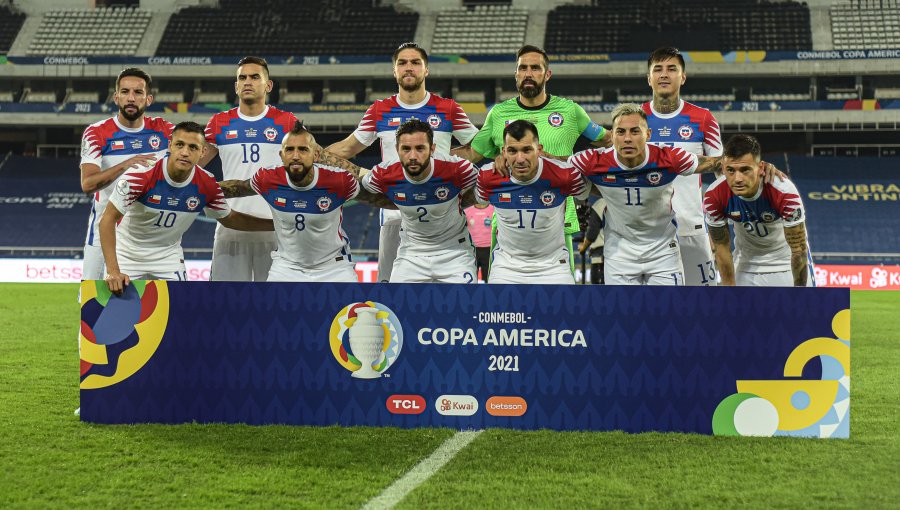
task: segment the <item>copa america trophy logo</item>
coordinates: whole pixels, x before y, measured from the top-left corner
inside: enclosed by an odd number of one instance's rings
[[[331,325],[329,339],[332,352],[336,360],[351,373],[352,377],[360,379],[376,379],[381,377],[384,373],[398,358],[403,342],[403,333],[399,320],[392,310],[380,303],[367,301],[350,304],[343,308],[337,315]]]

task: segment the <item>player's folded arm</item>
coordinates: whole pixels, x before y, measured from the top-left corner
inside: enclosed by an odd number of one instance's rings
[[[234,179],[230,180],[221,181],[218,183],[222,190],[225,198],[235,198],[251,196],[256,194],[256,192],[252,187],[249,179],[243,180]]]
[[[362,187],[360,187],[358,195],[356,196],[356,200],[379,208],[396,210],[399,208],[383,194],[379,193],[373,193]]]
[[[272,219],[267,219],[254,216],[231,210],[226,216],[219,218],[215,218],[224,226],[235,230],[248,231],[274,231],[274,223]]]

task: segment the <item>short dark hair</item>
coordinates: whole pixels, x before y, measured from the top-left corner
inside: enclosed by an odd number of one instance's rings
[[[761,147],[757,139],[749,135],[737,134],[730,137],[726,143],[723,150],[723,155],[732,159],[741,157],[747,154],[751,154],[758,161],[761,156]]]
[[[173,129],[172,132],[173,137],[175,132],[180,131],[191,133],[199,133],[203,138],[205,134],[204,127],[199,124],[195,122],[189,121],[179,122]]]
[[[290,131],[284,136],[282,140],[282,145],[286,141],[289,136],[304,134],[308,134],[312,142],[315,142],[315,138],[314,136],[301,120],[296,120]]]
[[[406,49],[412,49],[417,50],[427,67],[428,63],[428,55],[426,51],[415,42],[405,42],[398,47],[392,54],[392,64],[395,64],[398,58],[400,52]]]
[[[422,121],[416,118],[410,118],[399,127],[396,131],[396,145],[399,146],[401,135],[412,134],[418,132],[426,133],[428,139],[429,145],[433,145],[433,131],[429,124]]]
[[[507,135],[512,137],[515,140],[522,140],[528,132],[532,133],[535,142],[539,142],[539,135],[536,127],[532,122],[525,120],[516,120],[506,126],[503,131],[503,136],[504,142]]]
[[[136,77],[144,80],[148,91],[148,94],[152,84],[152,80],[150,75],[142,69],[136,67],[132,67],[123,69],[119,74],[116,80],[115,86],[117,91],[119,88],[120,82],[122,78],[129,77]]]
[[[252,56],[244,56],[238,63],[238,68],[246,64],[255,64],[260,66],[264,69],[267,80],[270,76],[268,67],[267,62],[264,58],[260,57]]]
[[[681,53],[677,48],[671,47],[661,47],[650,53],[647,63],[647,69],[651,68],[655,63],[664,61],[675,57],[679,62],[683,72],[685,69],[685,61]]]
[[[543,64],[545,69],[549,69],[549,59],[547,54],[544,50],[539,47],[532,45],[524,45],[517,51],[516,56],[517,61],[523,55],[529,53],[539,53],[542,57]]]

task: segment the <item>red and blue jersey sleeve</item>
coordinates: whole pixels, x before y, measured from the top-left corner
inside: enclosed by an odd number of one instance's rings
[[[724,177],[720,177],[709,187],[704,195],[704,202],[703,202],[706,221],[707,224],[714,227],[719,227],[726,226],[727,222],[727,205],[732,197],[732,193]]]

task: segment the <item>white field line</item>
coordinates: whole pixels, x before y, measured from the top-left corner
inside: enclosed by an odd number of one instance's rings
[[[430,456],[424,459],[403,476],[397,480],[380,494],[366,503],[361,509],[366,510],[379,510],[392,508],[413,490],[427,480],[479,435],[484,431],[482,429],[477,431],[461,431],[456,433],[439,446]]]

